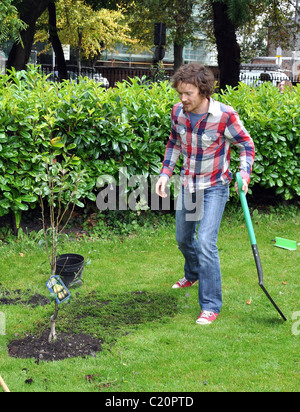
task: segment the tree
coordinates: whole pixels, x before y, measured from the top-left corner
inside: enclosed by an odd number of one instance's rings
[[[174,65],[175,71],[183,62],[183,47],[190,43],[194,43],[198,41],[199,23],[201,9],[200,7],[202,0],[136,0],[128,6],[128,13],[130,20],[129,24],[133,31],[135,38],[139,40],[139,46],[150,49],[154,44],[154,23],[165,23],[167,27],[167,45],[173,44],[174,52]]]
[[[126,3],[127,0],[122,1],[116,0],[86,0],[86,4],[90,5],[93,9],[93,10],[98,11],[102,9],[117,10],[120,3]]]
[[[110,50],[118,43],[129,45],[135,45],[135,40],[131,38],[130,29],[127,24],[122,9],[114,10],[102,9],[98,11],[94,11],[91,6],[87,5],[83,0],[59,0],[56,5],[57,15],[57,28],[61,41],[65,44],[69,44],[77,50],[77,59],[80,74],[81,60],[84,59],[92,60],[99,57],[104,49]],[[48,38],[48,33],[44,30],[37,33],[36,40],[47,42]]]
[[[81,196],[84,184],[84,178],[86,173],[81,167],[80,160],[77,156],[68,154],[68,150],[75,147],[75,144],[66,147],[61,137],[57,137],[50,140],[49,150],[49,154],[44,153],[36,157],[44,162],[44,167],[39,178],[42,182],[39,188],[36,189],[36,193],[40,198],[42,217],[44,240],[39,241],[39,245],[45,245],[46,250],[51,270],[51,277],[56,274],[57,265],[58,245],[60,238],[71,218],[76,205],[80,204],[79,199]],[[49,343],[53,342],[57,339],[56,328],[56,324],[59,308],[57,299],[55,299],[55,309],[53,314],[50,318],[50,333],[48,339]],[[48,203],[50,218],[50,227],[46,228],[44,198]]]
[[[249,63],[256,57],[263,56],[267,56],[267,47],[268,31],[268,27],[262,25],[256,31],[252,25],[245,25],[237,32],[238,38],[239,43],[241,51],[241,63]]]
[[[27,27],[25,23],[18,17],[18,11],[15,6],[12,5],[12,0],[2,0],[0,4],[0,45],[9,38],[16,42],[20,43],[21,39],[20,32]]]
[[[49,30],[49,39],[52,45],[53,49],[55,53],[58,71],[58,76],[60,81],[64,79],[68,79],[67,67],[60,39],[58,35],[57,25],[56,12],[56,7],[55,0],[50,0],[48,7],[48,12],[49,18],[48,22]]]
[[[17,70],[21,70],[25,69],[27,63],[28,63],[36,30],[36,22],[45,10],[48,9],[49,13],[49,20],[47,26],[47,28],[51,42],[57,58],[58,67],[58,71],[60,79],[68,79],[66,65],[61,44],[57,33],[56,22],[56,13],[55,0],[22,0],[18,1],[16,0],[16,4],[21,18],[27,23],[25,28],[24,26],[20,36],[20,41],[16,39],[8,58],[7,67],[9,70],[13,67]]]
[[[220,90],[225,89],[227,84],[234,87],[238,85],[241,59],[240,54],[240,49],[236,35],[236,28],[228,14],[228,7],[225,1],[216,1],[212,0],[212,5],[214,21],[214,31],[218,54],[218,62],[220,73]]]
[[[290,35],[293,30],[299,31],[299,24],[293,21],[293,15],[295,12],[295,5],[289,0],[208,0],[210,6],[212,11],[215,41],[217,46],[218,54],[218,62],[220,70],[220,88],[225,89],[227,84],[234,87],[238,85],[241,58],[240,47],[237,40],[237,31],[246,25],[256,26],[258,17],[264,20],[266,27],[272,27],[272,34],[273,40],[282,42],[290,39]]]
[[[10,70],[13,66],[17,71],[25,69],[26,65],[29,60],[35,32],[36,21],[47,8],[49,4],[50,0],[24,0],[17,3],[16,7],[17,7],[19,14],[21,20],[26,23],[27,27],[21,31],[20,35],[21,37],[21,41],[15,41],[8,58],[7,67]]]
[[[197,31],[195,25],[193,10],[193,6],[195,2],[188,0],[183,1],[177,0],[171,2],[171,7],[170,11],[173,10],[174,27],[173,34],[171,29],[174,45],[174,72],[180,67],[183,62],[183,50],[186,45],[195,39],[195,34]]]

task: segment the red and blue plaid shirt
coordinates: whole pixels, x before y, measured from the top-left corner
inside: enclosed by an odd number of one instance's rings
[[[183,154],[183,167],[181,172],[182,182],[186,188],[187,185],[190,191],[201,190],[213,186],[219,182],[226,184],[232,180],[232,175],[229,169],[231,153],[231,144],[239,148],[240,154],[240,169],[241,175],[249,184],[255,153],[254,144],[249,134],[241,122],[237,112],[231,107],[214,100],[211,97],[208,113],[203,115],[192,130],[189,113],[184,111],[182,103],[178,103],[173,107],[171,117],[171,134],[167,145],[161,174],[165,174],[171,177],[180,154]]]

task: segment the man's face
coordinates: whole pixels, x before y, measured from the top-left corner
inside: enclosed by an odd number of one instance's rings
[[[177,85],[177,90],[179,94],[180,99],[183,105],[185,111],[190,112],[197,113],[201,114],[201,106],[204,100],[206,100],[205,96],[200,95],[198,87],[192,84],[181,82]]]

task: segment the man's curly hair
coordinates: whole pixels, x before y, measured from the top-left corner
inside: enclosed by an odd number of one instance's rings
[[[180,82],[192,84],[199,88],[199,93],[203,96],[210,98],[214,92],[215,88],[215,81],[214,76],[211,70],[207,67],[201,64],[197,63],[189,63],[181,66],[176,72],[173,77],[173,86],[176,90]]]

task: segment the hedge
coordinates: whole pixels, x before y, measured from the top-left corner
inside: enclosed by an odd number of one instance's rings
[[[256,154],[251,183],[252,185],[257,184],[264,188],[274,188],[276,195],[286,200],[291,200],[300,195],[300,169],[299,165],[300,143],[300,83],[291,90],[287,90],[282,94],[270,83],[264,83],[259,87],[253,88],[241,83],[238,89],[228,88],[226,93],[216,97],[221,101],[234,107],[238,112],[245,126],[254,140],[256,150]]]
[[[69,80],[59,84],[51,82],[36,68],[29,66],[27,71],[18,72],[14,71],[0,77],[0,217],[12,211],[17,215],[22,211],[34,208],[39,202],[38,189],[45,177],[45,166],[41,154],[49,152],[50,143],[54,139],[62,142],[64,156],[76,155],[79,161],[76,167],[86,169],[86,175],[82,196],[94,201],[97,190],[97,180],[99,176],[110,175],[117,179],[120,167],[126,168],[129,177],[135,175],[151,176],[159,173],[169,133],[171,108],[178,100],[177,94],[168,82],[145,84],[136,78],[128,82],[118,83],[116,87],[106,90],[92,80],[83,77],[78,84]],[[257,152],[252,181],[266,188],[274,187],[278,195],[285,199],[292,199],[300,195],[299,182],[300,171],[299,169],[300,91],[299,85],[292,93],[288,91],[282,95],[269,83],[254,89],[242,84],[237,90],[228,88],[226,93],[214,97],[236,108],[255,142]],[[233,152],[232,166],[233,172],[238,166],[238,153]],[[179,164],[175,173],[179,173]]]

